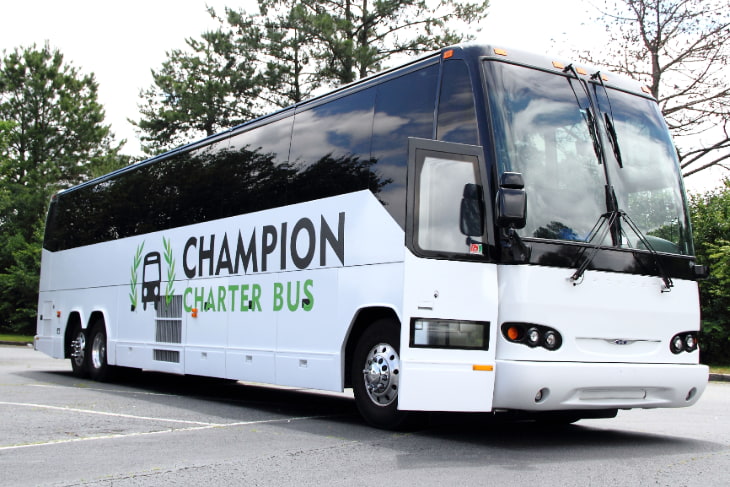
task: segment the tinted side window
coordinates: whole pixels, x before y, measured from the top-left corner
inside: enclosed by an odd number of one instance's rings
[[[375,90],[367,89],[297,113],[295,117],[291,146],[290,165],[294,172],[289,184],[288,204],[290,204],[342,194],[368,188],[371,174],[370,148],[372,132],[372,124]]]
[[[449,60],[444,63],[439,104],[437,130],[437,139],[446,141],[476,145],[478,144],[476,116],[471,84],[466,64],[460,60]]]
[[[292,173],[288,160],[293,117],[291,116],[234,136],[231,140],[226,156],[231,167],[228,180],[219,185],[222,192],[228,200],[226,204],[235,210],[228,216],[283,206],[287,204],[287,185]]]
[[[433,135],[433,124],[438,74],[438,65],[433,65],[378,85],[373,130],[372,157],[377,163],[375,170],[381,185],[377,196],[396,221],[405,229],[406,172],[408,153],[408,137],[415,137],[431,139]]]

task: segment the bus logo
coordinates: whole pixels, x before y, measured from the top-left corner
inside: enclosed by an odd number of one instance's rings
[[[175,270],[175,263],[170,240],[163,238],[164,256],[158,251],[147,252],[143,259],[144,241],[138,246],[132,263],[130,285],[131,291],[129,295],[131,306],[131,311],[135,311],[139,305],[138,294],[138,281],[140,266],[142,275],[141,288],[141,302],[143,309],[147,310],[147,304],[151,302],[156,311],[162,295],[162,264],[163,256],[167,267],[167,284],[164,290],[165,304],[169,305],[174,292]]]
[[[152,303],[157,309],[157,300],[160,296],[161,276],[161,260],[159,252],[149,252],[144,259],[142,289],[142,297],[143,309],[147,310],[147,303]]]

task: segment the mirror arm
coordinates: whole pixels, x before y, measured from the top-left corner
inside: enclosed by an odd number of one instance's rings
[[[509,258],[513,263],[524,263],[528,262],[531,254],[531,248],[525,244],[516,231],[513,225],[506,228],[501,228],[501,241],[503,250],[502,255]]]

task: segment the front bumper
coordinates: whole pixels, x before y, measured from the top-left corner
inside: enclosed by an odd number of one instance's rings
[[[689,406],[695,403],[703,393],[708,381],[709,369],[706,365],[606,363],[546,362],[512,361],[497,360],[493,408],[498,409],[537,411],[679,407]]]

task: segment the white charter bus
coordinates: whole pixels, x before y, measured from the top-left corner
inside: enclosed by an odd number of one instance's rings
[[[57,194],[51,200],[43,248],[36,349],[58,358],[69,358],[74,374],[104,381],[119,366],[334,391],[352,387],[359,411],[370,424],[386,428],[400,427],[413,411],[542,413],[566,421],[615,415],[618,409],[690,406],[697,401],[706,386],[709,370],[698,362],[699,301],[696,281],[707,271],[695,263],[687,206],[676,154],[655,99],[634,82],[593,68],[490,46],[454,46]]]

